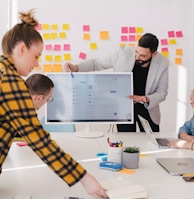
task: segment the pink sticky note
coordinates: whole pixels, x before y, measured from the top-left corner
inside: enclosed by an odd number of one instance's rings
[[[49,44],[45,46],[45,48],[47,51],[52,50],[52,44]]]
[[[121,36],[121,41],[128,41],[128,36]]]
[[[128,33],[129,29],[128,31],[128,27],[122,27],[121,30],[122,33]]]
[[[168,40],[166,39],[161,39],[161,45],[168,45]]]
[[[168,31],[168,35],[171,39],[171,37],[175,37],[175,35],[174,31]]]
[[[54,51],[61,51],[61,45],[59,45],[55,44],[54,47]]]
[[[136,39],[135,35],[130,35],[129,37],[129,41],[134,41],[132,42],[136,41]]]
[[[80,52],[79,57],[79,58],[84,59],[86,59],[86,53]]]
[[[90,30],[90,26],[88,25],[83,25],[83,31],[85,31],[89,32]]]
[[[38,24],[38,27],[37,25],[36,30],[42,30],[42,25],[40,24]]]
[[[183,35],[182,31],[176,31],[176,37],[183,37]]]
[[[162,52],[168,52],[168,48],[162,48],[162,50],[161,48]]]
[[[136,28],[134,27],[129,27],[129,32],[132,33],[136,33]]]
[[[64,51],[69,51],[70,49],[70,45],[68,44],[64,44],[64,49],[63,47]]]

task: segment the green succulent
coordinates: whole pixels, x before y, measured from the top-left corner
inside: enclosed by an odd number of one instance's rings
[[[127,153],[138,153],[140,151],[139,147],[133,146],[129,147],[125,147],[123,151]]]

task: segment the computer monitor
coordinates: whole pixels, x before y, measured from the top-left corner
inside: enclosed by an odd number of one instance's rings
[[[89,72],[85,73],[81,72],[73,73],[67,72],[69,73],[47,73],[47,76],[53,81],[54,85],[53,101],[46,104],[46,112],[45,116],[47,123],[89,123],[113,123],[120,124],[133,123],[133,101],[127,97],[133,94],[133,76],[131,72],[117,73],[119,72],[110,72],[106,73],[102,72]],[[83,132],[76,132],[77,135],[85,137],[96,137],[104,135],[102,132],[85,132],[89,135],[84,135]]]

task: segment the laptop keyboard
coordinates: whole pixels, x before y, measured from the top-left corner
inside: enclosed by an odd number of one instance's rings
[[[157,141],[160,146],[168,146],[169,142],[167,139],[163,138],[157,138]]]

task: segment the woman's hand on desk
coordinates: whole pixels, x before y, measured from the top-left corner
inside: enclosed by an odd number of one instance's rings
[[[80,180],[80,181],[83,186],[88,194],[89,194],[97,198],[108,198],[108,196],[105,189],[101,186],[93,176],[88,173]]]
[[[171,147],[175,147],[185,149],[189,149],[193,150],[194,149],[194,145],[193,144],[194,142],[189,142],[184,140],[176,140],[178,141],[173,141],[169,143],[170,148]]]

